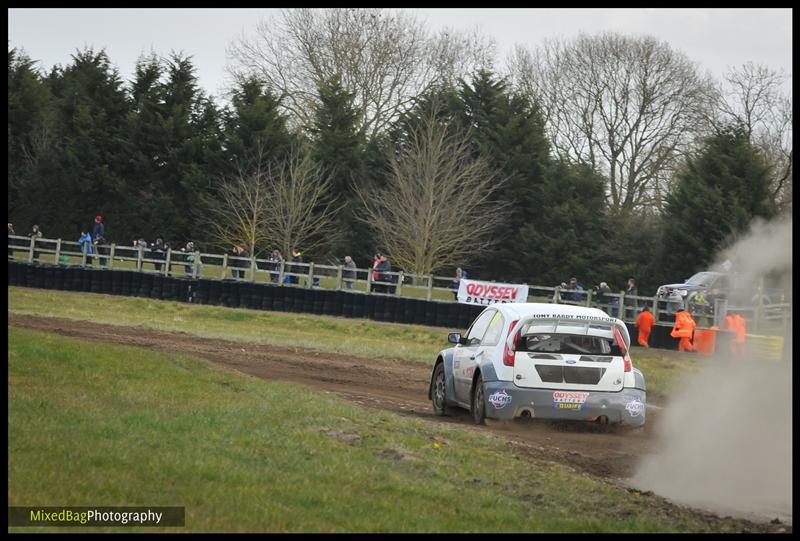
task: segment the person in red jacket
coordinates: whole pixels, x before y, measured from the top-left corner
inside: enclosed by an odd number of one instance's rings
[[[649,337],[652,327],[656,320],[646,305],[636,319],[635,325],[638,329],[638,344],[644,347],[649,347]]]
[[[744,355],[744,343],[746,331],[746,326],[744,320],[740,314],[734,312],[730,312],[724,317],[723,330],[734,333],[734,337],[731,343],[731,354],[738,357]]]
[[[693,332],[696,324],[690,313],[680,308],[675,315],[675,323],[670,335],[675,338],[680,338],[678,351],[682,352],[685,351],[695,351],[692,341]]]
[[[744,357],[745,353],[745,348],[746,322],[740,313],[735,313],[733,317],[734,321],[734,328],[735,336],[732,343],[733,355],[740,357]]]

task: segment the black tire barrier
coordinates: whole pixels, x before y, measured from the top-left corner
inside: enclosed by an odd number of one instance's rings
[[[389,322],[397,322],[396,314],[398,305],[398,297],[386,297],[384,305],[383,320]]]
[[[314,310],[315,291],[312,289],[304,289],[302,296],[304,301],[303,304],[303,308],[300,312],[309,313],[315,313]]]
[[[371,296],[363,293],[354,293],[352,317],[357,318],[363,318],[367,317],[368,299],[375,299]]]
[[[256,310],[260,310],[263,303],[264,287],[260,285],[256,284],[251,284],[250,287],[251,294],[250,301],[248,308]]]
[[[137,296],[142,297],[149,297],[153,284],[153,280],[154,276],[152,274],[148,274],[142,273],[140,276],[138,291]]]
[[[374,299],[371,309],[368,314],[369,319],[374,319],[378,321],[384,321],[384,309],[386,296],[378,295]]]
[[[164,279],[162,275],[156,275],[153,277],[153,281],[149,296],[154,299],[161,299],[162,295],[162,288]]]
[[[200,304],[213,304],[210,300],[210,294],[211,280],[205,279],[196,280],[196,290],[195,297],[192,301]]]
[[[269,311],[273,310],[274,302],[274,291],[275,287],[270,285],[260,285],[261,293],[261,305],[259,309]]]
[[[102,270],[98,272],[100,272],[101,288],[103,293],[108,294],[112,294],[113,284],[113,274]]]
[[[263,310],[301,312],[370,319],[391,322],[435,326],[464,332],[485,306],[368,294],[359,292],[310,289],[230,280],[196,279],[188,277],[172,277],[136,271],[36,264],[8,261],[8,286],[91,292],[186,302]],[[677,350],[679,341],[670,336],[672,324],[656,324],[650,334],[650,348]],[[717,351],[729,351],[733,333],[719,331],[716,337]],[[637,343],[638,331],[632,323],[626,323],[633,343]]]
[[[274,288],[272,295],[272,306],[274,311],[282,312],[286,311],[285,295],[287,288],[279,286],[270,286]]]

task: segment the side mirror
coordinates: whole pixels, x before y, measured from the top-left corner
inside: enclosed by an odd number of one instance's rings
[[[451,343],[456,344],[460,344],[461,342],[461,334],[456,332],[450,332],[452,333],[448,333],[448,342]]]

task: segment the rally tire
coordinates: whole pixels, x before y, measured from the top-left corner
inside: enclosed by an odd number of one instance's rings
[[[474,383],[471,395],[471,410],[472,420],[474,424],[479,425],[485,424],[486,417],[485,406],[485,391],[482,377],[479,373]]]
[[[450,409],[447,407],[446,384],[446,380],[445,376],[444,363],[440,363],[435,366],[431,391],[431,397],[434,414],[437,416],[443,416],[448,415]]]

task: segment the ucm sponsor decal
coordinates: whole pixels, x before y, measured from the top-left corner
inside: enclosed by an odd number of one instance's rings
[[[629,402],[625,406],[625,408],[629,413],[632,417],[636,417],[644,413],[644,409],[645,407],[643,403],[637,398]]]
[[[507,394],[506,390],[503,389],[497,392],[496,392],[489,396],[489,402],[493,405],[495,409],[502,409],[511,402],[513,397]]]

